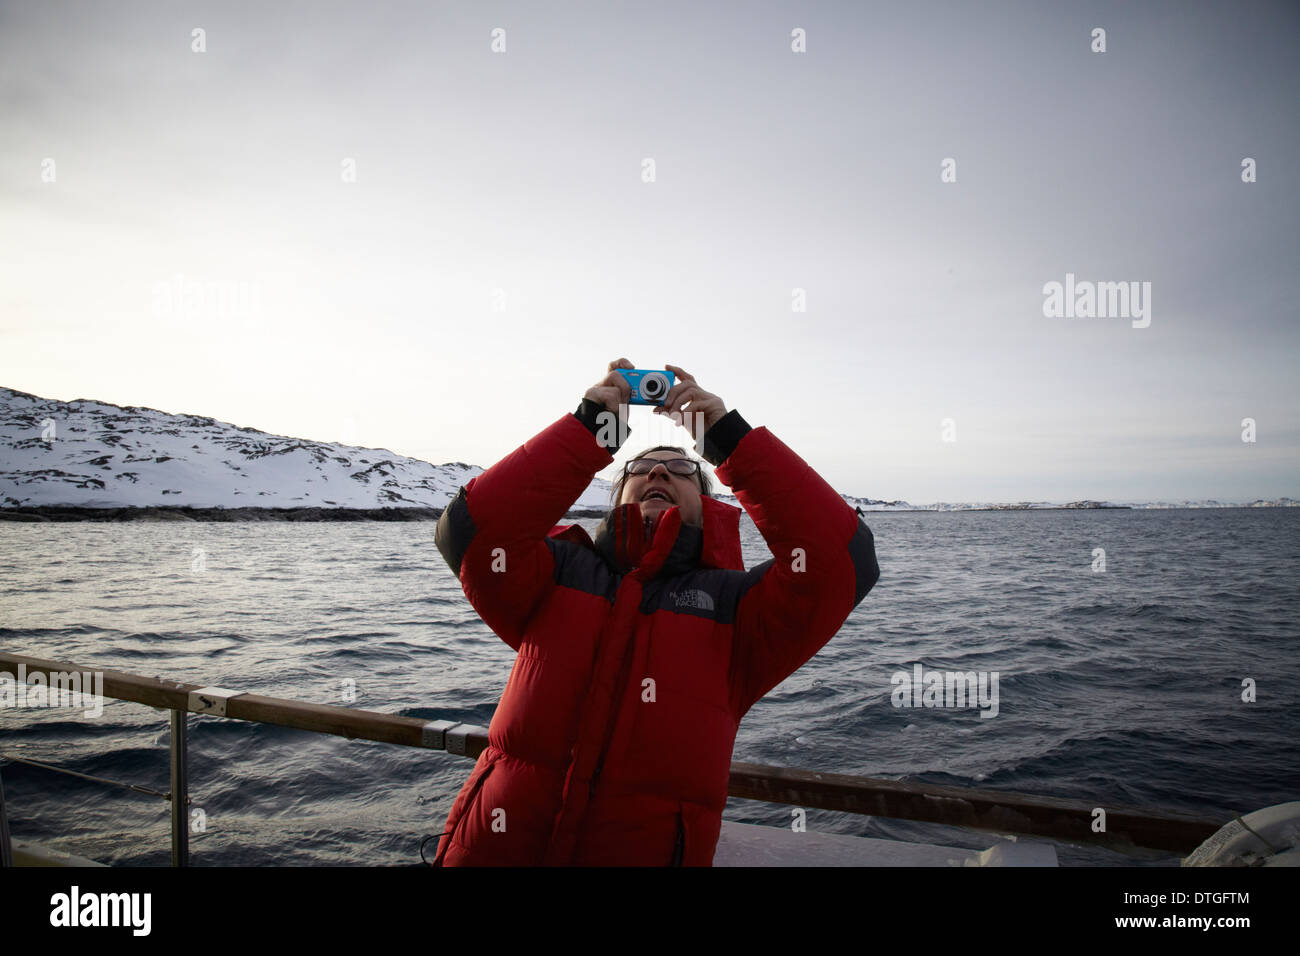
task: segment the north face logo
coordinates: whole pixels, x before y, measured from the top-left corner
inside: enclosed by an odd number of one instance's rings
[[[711,611],[715,608],[710,595],[705,591],[697,589],[692,589],[678,592],[670,592],[669,596],[675,599],[676,607],[689,607]]]

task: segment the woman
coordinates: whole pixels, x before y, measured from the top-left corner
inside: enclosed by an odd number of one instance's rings
[[[612,508],[593,540],[577,525],[555,526],[625,438],[609,438],[607,424],[630,397],[630,386],[615,369],[636,367],[620,358],[577,408],[463,487],[438,520],[436,542],[482,620],[519,654],[491,723],[489,743],[452,806],[434,865],[711,865],[727,793],[731,753],[740,720],[754,703],[804,663],[831,638],[879,577],[872,534],[836,492],[765,427],[753,428],[684,370],[669,364],[678,379],[656,412],[701,425],[703,453],[754,520],[775,557],[746,572],[740,555],[739,509],[713,499],[700,465],[679,449],[662,445],[625,464]]]

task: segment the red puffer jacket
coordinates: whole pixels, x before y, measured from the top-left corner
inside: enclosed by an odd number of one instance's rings
[[[727,795],[731,754],[740,719],[755,702],[809,659],[832,637],[879,577],[872,534],[842,498],[799,457],[764,427],[751,429],[733,409],[704,436],[703,453],[748,511],[775,557],[746,572],[741,559],[738,508],[703,497],[703,528],[683,525],[677,506],[664,512],[646,543],[638,504],[613,508],[593,541],[579,525],[555,526],[613,455],[597,439],[597,404],[585,399],[578,412],[565,416],[462,488],[438,521],[436,542],[480,617],[519,654],[489,728],[489,742],[452,806],[434,862],[443,865],[711,865]]]

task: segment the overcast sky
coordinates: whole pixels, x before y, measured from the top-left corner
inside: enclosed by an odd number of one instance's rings
[[[1300,497],[1300,267],[1300,4],[1278,3],[654,3],[638,3],[0,3],[0,384],[59,400],[85,398],[207,416],[276,433],[380,447],[425,459],[490,464],[571,409],[619,355],[644,367],[683,366],[755,426],[766,425],[844,493],[915,502]],[[1045,285],[1074,281],[1138,283],[1144,316],[1045,316]],[[664,440],[637,408],[628,452]]]

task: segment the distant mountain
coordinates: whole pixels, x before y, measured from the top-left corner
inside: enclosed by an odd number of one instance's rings
[[[913,505],[903,501],[879,501],[842,495],[846,502],[865,511],[939,511],[1072,509],[1085,510],[1108,509],[1230,508],[1243,507],[1300,507],[1300,501],[1286,497],[1273,500],[1258,499],[1245,503],[1220,502],[1213,499],[1175,502],[1150,502],[1128,501],[1119,502],[1086,500],[1064,503],[1039,502],[999,503],[958,503],[942,502],[925,505]]]
[[[72,505],[88,508],[172,506],[239,508],[333,507],[355,509],[402,507],[442,508],[482,467],[456,462],[435,465],[389,451],[279,436],[202,417],[82,399],[64,403],[0,387],[0,507]],[[596,480],[574,507],[600,508],[608,501],[610,483]]]
[[[443,508],[468,480],[484,471],[480,466],[454,462],[437,465],[379,449],[279,436],[202,417],[80,399],[66,404],[0,386],[0,508],[70,506],[86,508],[160,507],[225,508]],[[1241,507],[1212,500],[1180,503],[1098,502],[993,504],[945,503],[923,505],[845,496],[844,501],[865,511],[970,510],[976,509]],[[573,506],[572,513],[602,513],[608,508],[611,486],[605,479],[595,479]],[[1286,498],[1248,503],[1249,507],[1298,506],[1300,502]],[[735,504],[734,496],[718,495],[721,499]]]

